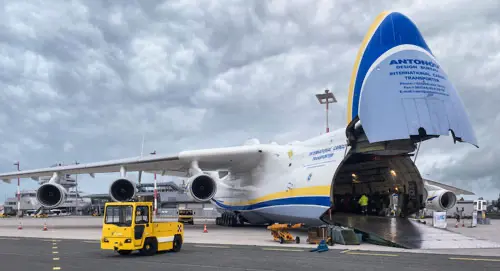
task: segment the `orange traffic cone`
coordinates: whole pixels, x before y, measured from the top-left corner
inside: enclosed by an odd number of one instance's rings
[[[47,227],[46,223],[44,223],[43,230],[43,231],[47,231]]]
[[[207,224],[204,224],[204,228],[203,233],[208,233],[208,231],[206,225]]]
[[[20,222],[19,221],[18,230],[22,230],[22,223]]]

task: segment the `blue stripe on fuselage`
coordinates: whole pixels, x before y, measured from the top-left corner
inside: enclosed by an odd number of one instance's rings
[[[235,211],[248,211],[268,207],[274,206],[295,205],[317,205],[326,207],[330,207],[330,196],[310,196],[308,197],[300,197],[284,198],[267,201],[248,205],[228,205],[224,204],[220,201],[213,199],[212,200],[215,204],[221,208],[228,210]]]

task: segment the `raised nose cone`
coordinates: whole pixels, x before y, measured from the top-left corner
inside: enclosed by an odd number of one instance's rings
[[[466,111],[459,95],[438,62],[415,24],[406,16],[397,12],[383,12],[377,16],[361,44],[354,66],[349,88],[348,115],[348,124],[359,119],[362,125],[369,142],[377,142],[413,138],[419,138],[423,140],[444,135],[450,135],[450,131],[455,140],[462,142],[467,142],[477,146],[477,141]]]

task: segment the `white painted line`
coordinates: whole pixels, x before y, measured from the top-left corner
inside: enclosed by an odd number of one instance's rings
[[[499,258],[495,259],[479,258],[461,258],[457,257],[455,258],[451,257],[453,258],[449,258],[449,260],[455,260],[472,261],[485,261],[496,262],[500,262],[500,260]]]

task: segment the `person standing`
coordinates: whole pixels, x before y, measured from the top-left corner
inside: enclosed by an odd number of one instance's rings
[[[364,194],[362,194],[362,195],[358,201],[359,205],[360,204],[362,212],[362,214],[367,215],[367,209],[368,201],[368,197]]]

